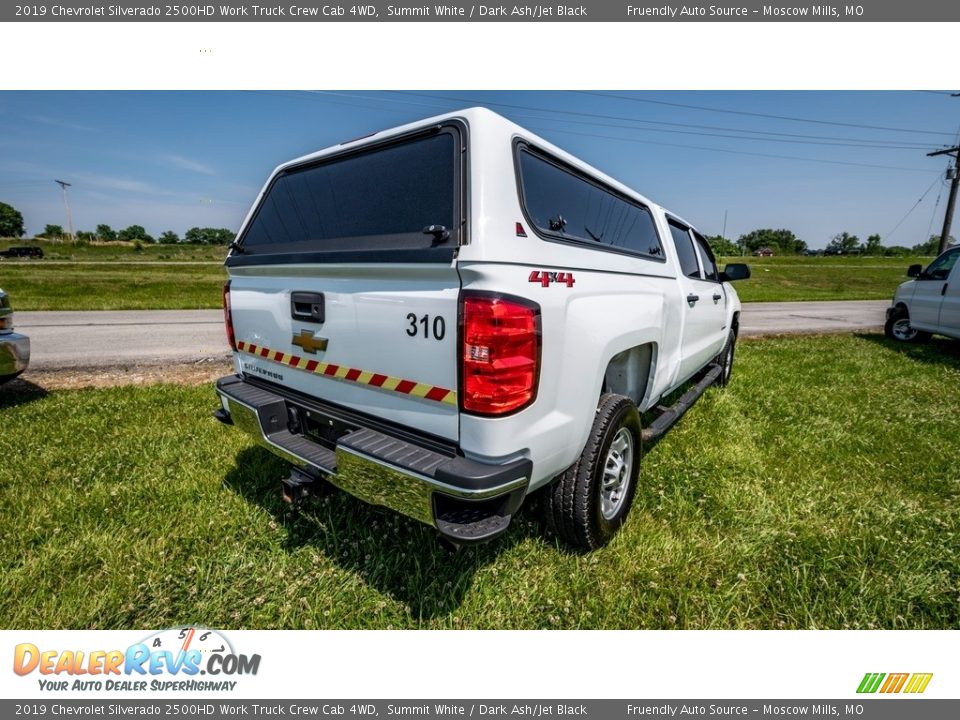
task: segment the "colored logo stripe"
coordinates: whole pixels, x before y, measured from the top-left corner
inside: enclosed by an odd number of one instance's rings
[[[900,691],[905,683],[909,674],[907,673],[892,673],[888,675],[886,680],[880,688],[880,693],[896,693]]]
[[[881,682],[886,675],[883,673],[866,673],[861,683],[856,692],[859,693],[874,693],[879,687]]]
[[[335,379],[373,387],[444,404],[456,406],[457,402],[456,392],[452,390],[362,370],[314,360],[309,360],[289,353],[285,353],[242,341],[237,341],[237,349],[253,356],[279,363],[292,368]]]
[[[904,690],[905,693],[923,693],[932,678],[933,674],[931,673],[914,673]]]
[[[866,673],[856,691],[858,693],[884,693],[888,694],[897,693],[923,693],[932,678],[933,673],[892,673],[888,675],[883,673]]]

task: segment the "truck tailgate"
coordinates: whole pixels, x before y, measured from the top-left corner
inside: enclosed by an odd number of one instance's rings
[[[236,363],[239,374],[273,383],[362,413],[452,441],[459,440],[457,388],[457,319],[460,279],[453,264],[365,264],[361,265],[297,264],[230,268],[230,301],[237,349]]]

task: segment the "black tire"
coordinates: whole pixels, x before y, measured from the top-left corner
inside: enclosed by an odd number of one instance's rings
[[[732,374],[735,357],[735,352],[737,336],[735,331],[731,329],[728,336],[727,341],[717,359],[717,361],[721,368],[721,373],[715,384],[721,387],[725,387],[729,384]]]
[[[629,512],[636,488],[641,456],[641,440],[640,419],[635,405],[628,397],[605,393],[600,399],[595,418],[585,447],[577,461],[546,489],[543,506],[548,526],[556,536],[569,545],[579,550],[596,550],[607,544],[623,524]],[[627,435],[620,435],[621,428],[632,439],[621,455],[629,457],[630,465],[623,466],[621,490],[619,494],[604,494],[604,477],[614,441],[622,447]]]
[[[914,329],[909,324],[909,315],[904,309],[899,308],[889,315],[889,318],[885,321],[884,332],[886,337],[897,342],[910,343],[918,343],[928,341],[931,337],[931,333]]]
[[[5,375],[0,375],[0,386],[18,377],[22,373],[18,372],[18,373],[9,374]]]

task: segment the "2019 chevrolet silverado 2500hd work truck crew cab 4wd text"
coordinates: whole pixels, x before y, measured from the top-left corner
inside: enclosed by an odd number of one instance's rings
[[[626,518],[636,486],[642,442],[661,434],[713,382],[727,383],[733,362],[741,303],[728,281],[750,275],[745,265],[730,265],[721,273],[704,238],[686,222],[551,144],[486,109],[468,109],[368,136],[283,164],[273,173],[244,222],[228,257],[224,309],[236,374],[218,380],[219,420],[241,427],[294,466],[283,490],[291,498],[324,479],[366,501],[388,507],[436,527],[443,537],[457,543],[485,541],[503,532],[527,495],[544,487],[547,518],[560,537],[577,547],[596,548],[607,542]],[[641,432],[640,412],[657,410],[660,399],[692,380],[699,382]]]

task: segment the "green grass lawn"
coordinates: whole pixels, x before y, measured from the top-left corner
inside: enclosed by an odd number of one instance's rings
[[[15,308],[23,310],[95,310],[219,308],[221,303],[221,288],[226,276],[221,266],[226,254],[226,248],[188,245],[145,246],[139,251],[126,244],[76,246],[68,243],[43,242],[45,258],[41,260],[9,260],[0,262],[0,286],[11,295]],[[742,301],[790,301],[890,299],[897,285],[906,279],[906,268],[915,261],[926,265],[932,258],[779,257],[767,258],[722,258],[721,263],[746,261],[752,266],[752,279],[736,283]],[[15,243],[0,240],[0,250]]]
[[[53,264],[42,261],[0,263],[0,287],[7,291],[16,310],[107,310],[220,308],[222,301],[222,288],[226,278],[225,269],[218,263],[173,265],[156,263],[118,264],[114,262],[63,264]]]
[[[751,266],[752,274],[751,279],[735,283],[742,302],[776,301],[861,300],[890,300],[898,284],[907,280],[906,269],[913,263],[929,264],[933,258],[829,257],[782,257],[750,258],[723,258],[720,262],[721,266],[727,262],[746,262]]]
[[[43,393],[31,388],[0,391],[0,569],[0,628],[160,628],[189,623],[232,628],[951,628],[960,625],[960,495],[956,445],[960,430],[960,346],[952,341],[905,348],[868,335],[771,339],[741,343],[734,381],[727,390],[712,389],[643,460],[641,486],[628,524],[609,547],[589,555],[572,553],[545,536],[533,508],[525,508],[506,536],[491,544],[448,555],[427,527],[337,493],[292,516],[279,499],[278,484],[285,465],[209,415],[215,404],[211,387],[154,386]]]
[[[106,243],[73,243],[39,239],[35,240],[11,239],[0,239],[0,251],[16,246],[38,246],[44,251],[43,260],[31,262],[55,261],[108,262],[211,262],[222,263],[227,254],[227,248],[223,246],[213,246],[182,244],[173,245],[141,244],[139,248],[133,243],[122,242]]]
[[[218,308],[221,304],[221,292],[226,276],[222,263],[228,251],[224,247],[187,245],[145,245],[139,250],[131,243],[77,244],[48,241],[0,240],[0,251],[14,245],[39,245],[45,253],[42,260],[0,259],[0,287],[8,292],[16,310],[105,310]]]

